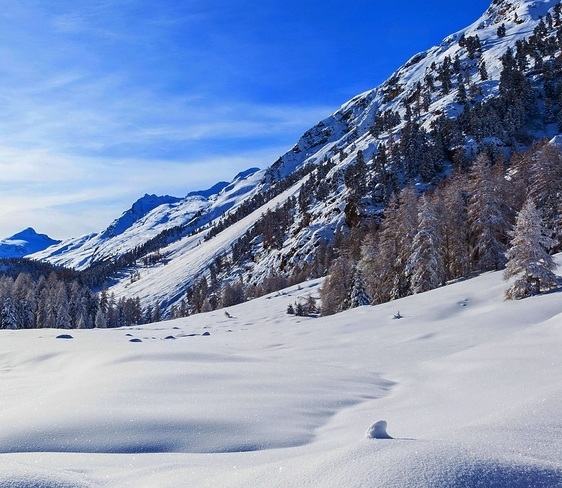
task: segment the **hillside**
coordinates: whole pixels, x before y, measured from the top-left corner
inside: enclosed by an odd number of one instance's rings
[[[0,361],[1,381],[0,485],[92,488],[205,486],[224,487],[268,486],[273,487],[308,486],[364,488],[378,486],[393,488],[529,487],[550,488],[562,486],[560,393],[562,389],[561,328],[562,296],[557,292],[518,301],[503,301],[506,285],[500,273],[488,273],[476,278],[382,305],[361,307],[329,317],[297,317],[284,313],[288,305],[318,294],[318,279],[228,309],[230,318],[221,310],[166,322],[129,328],[65,331],[73,339],[56,338],[62,332],[51,329],[0,331]],[[384,419],[390,439],[369,438],[372,424]],[[398,309],[403,318],[393,319]]]
[[[99,233],[66,240],[41,252],[35,252],[31,258],[48,261],[55,264],[77,269],[84,269],[95,263],[120,256],[154,239],[162,238],[162,242],[154,244],[153,251],[169,240],[176,240],[203,227],[215,218],[236,207],[246,198],[253,196],[263,174],[256,167],[236,175],[231,183],[222,182],[218,183],[208,190],[192,192],[183,198],[168,196],[146,195],[135,202],[130,209],[125,212],[105,229]]]
[[[495,1],[474,24],[445,38],[441,44],[411,58],[382,85],[356,97],[305,133],[293,148],[266,169],[221,188],[215,195],[200,195],[164,202],[161,197],[145,197],[140,214],[134,207],[102,233],[69,241],[31,257],[82,269],[127,255],[126,263],[106,281],[115,296],[138,296],[146,303],[160,303],[168,310],[177,303],[205,276],[213,294],[221,294],[221,288],[238,280],[251,286],[260,285],[269,275],[282,275],[286,280],[304,271],[313,277],[327,273],[325,262],[318,264],[318,251],[331,246],[336,235],[364,225],[378,225],[389,202],[402,188],[431,189],[453,172],[468,171],[478,153],[485,153],[492,162],[509,160],[515,153],[529,148],[534,141],[557,135],[562,124],[562,27],[559,4],[554,0],[530,1]]]

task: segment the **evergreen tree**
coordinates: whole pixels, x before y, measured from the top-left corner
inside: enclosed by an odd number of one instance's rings
[[[96,314],[95,319],[95,327],[98,328],[107,328],[107,323],[106,319],[105,314],[101,308],[99,308]]]
[[[412,242],[411,253],[407,265],[407,270],[411,278],[411,290],[414,294],[428,291],[437,287],[443,283],[444,255],[443,241],[438,232],[439,225],[435,209],[429,200],[424,195],[418,216],[418,230]]]
[[[460,104],[462,104],[466,103],[467,99],[467,95],[466,88],[464,84],[465,83],[460,82],[458,85],[458,89],[457,94],[455,101]]]
[[[551,255],[545,250],[552,245],[552,240],[548,235],[548,230],[543,226],[542,219],[532,200],[528,199],[518,215],[515,228],[510,233],[511,239],[511,246],[507,252],[508,260],[504,274],[504,279],[516,278],[515,282],[507,289],[505,295],[507,299],[519,299],[531,296],[557,287],[557,281],[554,272],[556,265]]]
[[[488,74],[485,61],[483,59],[479,67],[479,71],[480,77],[482,81],[486,81],[488,78]]]
[[[152,316],[150,322],[153,323],[160,322],[162,319],[162,315],[160,303],[156,301],[152,312]]]
[[[352,284],[352,288],[350,298],[350,308],[355,308],[360,306],[369,305],[371,302],[371,298],[366,289],[365,281],[361,269],[357,266],[355,266],[353,272]]]
[[[17,329],[17,321],[11,298],[5,298],[3,304],[2,309],[0,312],[0,327],[3,329]]]
[[[497,31],[497,35],[500,39],[501,38],[505,37],[506,33],[506,30],[505,23],[503,23],[498,27]]]

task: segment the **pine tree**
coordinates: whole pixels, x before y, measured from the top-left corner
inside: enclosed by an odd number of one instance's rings
[[[506,30],[505,23],[502,23],[497,29],[497,35],[500,39],[501,38],[505,37],[506,33]]]
[[[480,77],[482,81],[486,81],[488,78],[488,74],[485,61],[483,59],[479,67],[479,71]]]
[[[552,257],[545,249],[552,245],[552,240],[548,235],[548,230],[543,226],[542,219],[532,200],[528,199],[518,215],[515,228],[509,233],[512,238],[511,245],[506,254],[508,260],[504,274],[504,279],[508,280],[516,276],[515,282],[506,290],[505,295],[507,299],[519,299],[535,295],[543,291],[552,289],[557,287],[557,280],[554,271],[556,265]]]
[[[153,323],[160,322],[162,319],[162,315],[160,303],[156,301],[152,312],[152,316],[150,322]]]
[[[15,316],[15,313],[12,301],[10,298],[5,298],[2,309],[0,312],[0,327],[4,329],[17,329],[17,320]]]
[[[96,314],[95,319],[95,327],[98,328],[107,328],[107,323],[106,319],[105,314],[101,308],[99,308]]]
[[[443,241],[438,232],[439,223],[435,212],[435,208],[424,195],[418,216],[418,231],[415,236],[412,243],[411,252],[407,265],[407,270],[411,278],[411,289],[412,293],[421,293],[436,288],[443,282],[444,256]]]
[[[458,89],[457,94],[455,101],[460,104],[462,104],[466,103],[467,99],[467,95],[466,88],[464,84],[465,83],[460,82],[458,85]]]
[[[371,302],[371,298],[366,289],[365,282],[361,269],[357,266],[355,266],[353,271],[352,286],[351,294],[350,299],[350,308],[355,308],[360,306],[369,305]]]

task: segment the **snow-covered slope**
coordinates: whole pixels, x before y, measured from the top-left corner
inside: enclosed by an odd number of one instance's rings
[[[361,307],[326,318],[298,317],[284,313],[288,304],[318,293],[319,280],[229,308],[230,318],[222,311],[128,329],[71,330],[72,339],[56,339],[61,330],[0,330],[0,486],[15,487],[235,487],[261,486],[278,487],[372,488],[562,487],[562,406],[562,295],[558,292],[519,301],[503,301],[504,283],[501,273],[489,273],[476,278],[375,307]],[[386,420],[391,439],[369,438],[372,424]],[[403,319],[392,319],[398,309]]]
[[[291,173],[294,169],[307,163],[317,163],[325,158],[335,156],[343,148],[348,155],[342,162],[342,167],[357,158],[357,150],[363,150],[366,161],[376,152],[380,136],[375,137],[368,132],[377,114],[382,114],[388,110],[399,113],[404,121],[407,105],[413,106],[412,96],[416,90],[417,82],[423,82],[427,74],[436,71],[431,65],[440,66],[446,57],[454,59],[457,54],[463,66],[472,68],[470,80],[483,90],[475,99],[482,100],[497,94],[502,64],[500,59],[508,47],[514,48],[516,41],[530,36],[539,21],[557,4],[559,0],[515,0],[494,0],[488,10],[470,26],[445,38],[440,45],[415,55],[380,86],[357,96],[345,104],[336,112],[305,133],[294,147],[272,166],[276,174],[284,176]],[[433,95],[427,111],[419,116],[422,126],[429,127],[432,120],[443,114],[455,118],[464,108],[455,101],[456,90],[452,90],[448,95]],[[466,47],[460,47],[459,40],[463,37],[478,36],[482,47],[471,60]],[[485,62],[489,79],[483,82],[478,77],[478,65]],[[498,37],[497,30],[502,23],[507,28],[505,37]],[[391,132],[397,134],[402,125],[398,123]]]
[[[166,247],[164,251],[164,259],[152,267],[139,266],[130,270],[123,279],[117,281],[111,288],[111,292],[115,293],[116,297],[140,297],[144,303],[153,303],[157,302],[165,309],[183,298],[187,287],[193,284],[195,279],[207,274],[209,267],[217,257],[230,250],[231,244],[245,234],[248,229],[254,225],[267,210],[273,209],[288,198],[297,194],[301,184],[297,183],[277,197],[240,220],[210,240],[205,239],[207,231],[186,237]],[[128,274],[135,274],[135,280],[128,279]],[[285,242],[285,247],[291,246],[292,240]],[[264,266],[265,272],[269,272],[270,266]],[[260,260],[256,255],[255,260]]]
[[[61,241],[52,239],[48,236],[44,234],[39,234],[32,228],[28,228],[10,237],[0,240],[0,258],[4,258],[21,257],[42,251],[49,247],[60,243]]]
[[[179,236],[195,231],[230,209],[234,209],[245,198],[252,196],[263,177],[263,172],[256,168],[252,168],[237,175],[230,184],[223,182],[216,184],[209,190],[193,192],[182,198],[167,196],[146,195],[138,200],[105,230],[99,233],[66,240],[55,246],[31,256],[33,259],[46,260],[52,263],[82,270],[95,262],[121,255],[157,236],[167,229],[184,226],[179,232]]]

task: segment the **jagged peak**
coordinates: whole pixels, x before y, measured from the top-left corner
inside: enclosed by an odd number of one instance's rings
[[[114,221],[101,235],[102,238],[111,238],[119,235],[129,228],[132,224],[140,219],[159,206],[166,204],[173,204],[183,200],[180,198],[167,195],[163,196],[159,196],[154,194],[146,194],[137,200],[130,209],[124,212],[121,217]]]
[[[493,0],[490,6],[485,13],[483,17],[488,18],[491,24],[508,23],[521,24],[529,20],[537,20],[541,17],[544,17],[552,7],[560,2],[557,0]]]

